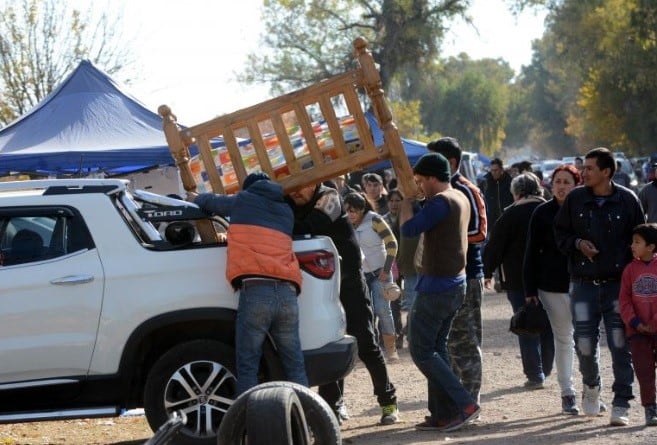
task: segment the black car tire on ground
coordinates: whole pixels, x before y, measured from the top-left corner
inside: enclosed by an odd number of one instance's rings
[[[217,445],[232,445],[244,443],[244,438],[247,426],[247,404],[250,394],[255,391],[266,388],[292,388],[301,402],[313,445],[341,445],[342,443],[338,421],[330,407],[316,392],[302,385],[284,381],[274,381],[261,384],[248,390],[238,397],[226,413],[217,433]]]
[[[173,347],[158,359],[148,374],[144,390],[144,407],[148,424],[155,431],[171,417],[175,411],[184,411],[188,420],[175,439],[177,445],[214,445],[216,441],[216,431],[226,412],[235,398],[236,391],[235,352],[232,348],[220,342],[211,340],[193,340]]]
[[[246,416],[246,427],[249,445],[269,445],[273,443],[284,445],[308,445],[310,441],[303,408],[299,399],[294,389],[285,387],[276,387],[272,388],[261,388],[250,393],[247,403]]]

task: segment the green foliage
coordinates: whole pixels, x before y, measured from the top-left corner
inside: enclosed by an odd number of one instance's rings
[[[91,14],[69,8],[67,4],[58,0],[0,0],[0,92],[0,123],[7,123],[28,111],[51,92],[78,64],[81,59],[89,59],[111,74],[118,72],[130,63],[130,52],[127,45],[118,43],[114,35],[120,35],[119,17],[114,19],[106,13],[92,18]]]
[[[262,43],[258,52],[248,55],[248,66],[238,78],[249,83],[258,82],[270,84],[274,94],[308,85],[342,72],[353,66],[352,43],[355,38],[362,35],[368,39],[375,59],[380,66],[383,88],[387,89],[392,79],[403,70],[429,63],[437,56],[440,42],[445,30],[445,21],[452,17],[464,14],[471,0],[265,0],[263,14],[265,29],[261,37]]]
[[[430,141],[425,134],[424,127],[421,122],[420,107],[420,101],[415,100],[406,102],[402,101],[394,101],[389,104],[394,118],[395,123],[401,136],[410,139],[426,142]]]
[[[421,90],[423,122],[429,131],[442,133],[459,139],[464,148],[490,154],[501,148],[505,135],[506,115],[510,100],[508,85],[513,76],[513,71],[505,61],[489,59],[472,61],[464,53],[456,58],[452,58],[437,66],[425,78],[425,84]]]

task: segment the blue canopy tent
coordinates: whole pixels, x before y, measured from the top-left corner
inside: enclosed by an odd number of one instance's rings
[[[88,61],[82,61],[76,69],[49,95],[29,112],[16,120],[0,131],[0,176],[10,172],[33,173],[43,172],[54,174],[101,171],[110,174],[127,173],[161,165],[172,165],[173,161],[162,128],[161,117],[121,90],[111,78]]]
[[[422,155],[428,152],[426,148],[426,143],[408,139],[401,137],[402,145],[412,167]],[[365,115],[368,121],[374,140],[375,145],[378,146],[383,145],[383,133],[377,122],[375,116],[370,112],[366,112]],[[391,168],[391,163],[388,159],[387,160],[371,165],[366,168],[367,171],[373,171]]]

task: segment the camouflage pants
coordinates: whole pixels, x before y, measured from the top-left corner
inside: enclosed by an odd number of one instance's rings
[[[466,296],[462,306],[457,312],[452,324],[448,340],[448,347],[451,367],[464,386],[475,400],[479,403],[482,375],[482,323],[481,308],[483,288],[483,279],[467,279]]]

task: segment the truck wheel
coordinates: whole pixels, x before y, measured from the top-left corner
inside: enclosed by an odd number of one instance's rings
[[[226,414],[219,428],[217,445],[232,445],[246,443],[247,419],[247,404],[250,394],[257,390],[269,388],[289,388],[294,390],[301,403],[311,437],[311,443],[315,445],[342,445],[339,424],[330,407],[317,393],[310,389],[296,383],[281,381],[274,381],[261,384],[241,394],[234,402]]]
[[[293,388],[284,387],[275,387],[271,388],[262,388],[250,393],[247,403],[246,414],[246,427],[249,445],[268,445],[272,444],[289,445],[309,445],[309,440],[307,426],[302,405]]]
[[[158,359],[148,374],[144,391],[144,406],[147,419],[154,432],[171,417],[175,411],[183,411],[187,418],[187,422],[176,438],[176,443],[186,445],[212,445],[216,443],[216,432],[226,412],[235,399],[236,389],[235,354],[234,350],[221,342],[208,340],[195,340],[175,346]]]

